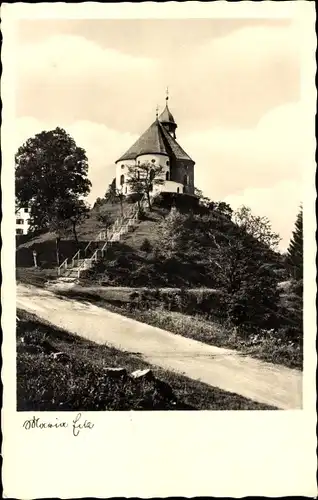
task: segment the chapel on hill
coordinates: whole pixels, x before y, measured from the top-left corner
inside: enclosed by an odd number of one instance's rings
[[[165,109],[159,116],[157,111],[156,119],[151,125],[129,149],[116,162],[116,187],[121,190],[123,194],[131,194],[130,186],[127,183],[128,166],[134,166],[138,171],[138,165],[149,163],[162,166],[164,183],[163,185],[154,185],[154,192],[160,192],[183,193],[194,195],[194,167],[195,163],[176,141],[176,134],[177,124],[168,106],[168,95],[167,93]]]

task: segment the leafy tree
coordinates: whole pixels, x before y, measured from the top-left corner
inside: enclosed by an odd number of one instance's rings
[[[152,250],[152,245],[148,238],[145,238],[142,243],[140,247],[140,250],[146,252],[146,253],[150,253]]]
[[[30,203],[36,207],[33,211],[32,215],[37,217],[37,222],[41,224],[41,215],[45,219],[55,201],[67,198],[76,198],[87,195],[90,190],[91,184],[87,177],[88,167],[87,157],[84,150],[77,146],[73,138],[62,129],[58,127],[54,130],[42,132],[27,140],[18,150],[15,157],[16,199],[20,207]]]
[[[194,189],[194,193],[199,199],[200,205],[205,206],[203,207],[208,207],[211,202],[211,200],[207,197],[204,196],[203,191],[195,187]]]
[[[252,236],[261,243],[275,251],[277,249],[278,245],[281,240],[280,236],[272,230],[271,223],[267,217],[263,217],[257,216],[252,213],[251,209],[245,206],[243,206],[234,212],[233,217],[233,221],[239,226],[243,228],[246,232]]]
[[[274,271],[275,267],[267,261],[268,254],[260,243],[241,227],[234,225],[218,239],[214,238],[214,244],[208,252],[209,267],[208,272],[217,279],[217,286],[225,292],[226,307],[229,319],[237,325],[244,324],[247,329],[257,326],[264,328],[270,328],[275,326],[279,297],[277,289],[277,277]]]
[[[132,191],[138,193],[146,195],[149,207],[151,210],[151,204],[150,193],[152,192],[155,185],[164,185],[163,172],[163,168],[161,165],[157,165],[150,163],[143,163],[137,167],[132,166],[128,166],[128,173],[127,184],[131,187]]]
[[[224,216],[229,219],[231,219],[232,218],[233,210],[230,206],[230,205],[225,202],[216,202],[210,201],[208,204],[209,211],[210,210],[212,211],[216,211],[220,214]]]
[[[121,214],[122,218],[124,216],[123,203],[125,197],[122,192],[118,189],[116,187],[116,183],[115,179],[114,179],[111,184],[109,184],[108,188],[105,194],[105,201],[114,204],[120,203],[121,210]]]
[[[108,238],[108,229],[112,226],[113,222],[112,218],[109,213],[105,212],[99,211],[97,215],[97,219],[101,224],[106,234],[106,241]]]
[[[221,214],[230,219],[231,219],[233,212],[232,207],[231,209],[230,205],[225,202],[219,201],[221,202],[216,202],[212,201],[207,197],[205,197],[202,191],[197,188],[195,188],[195,194],[199,199],[200,205],[206,208],[211,211],[217,211]]]
[[[289,268],[294,279],[299,280],[303,280],[303,211],[302,207],[301,207],[296,219],[295,226],[289,246],[287,250],[286,262],[288,267]]]
[[[98,208],[103,205],[104,199],[100,197],[97,197],[97,198],[93,206],[94,209]]]
[[[88,209],[82,200],[90,191],[91,183],[87,177],[88,169],[88,163],[85,151],[77,146],[73,138],[62,129],[58,127],[54,130],[44,131],[27,140],[18,150],[15,157],[15,171],[16,207],[30,206],[30,225],[32,229],[47,229],[55,231],[57,240],[57,246],[61,234],[71,225],[75,236],[76,232],[76,225],[85,215]]]
[[[209,285],[217,288],[223,292],[224,302],[224,310],[231,322],[239,325],[243,324],[245,328],[253,328],[257,327],[268,328],[275,326],[277,306],[279,298],[277,288],[276,266],[270,259],[271,253],[269,249],[252,235],[247,232],[245,226],[239,226],[217,210],[213,210],[208,214],[203,216],[192,214],[170,214],[163,223],[163,228],[160,240],[161,261],[175,259],[174,268],[177,259],[188,262],[196,273],[202,273],[201,277],[197,276],[204,284],[209,280]]]
[[[78,245],[77,226],[82,223],[85,219],[89,217],[90,209],[84,201],[80,199],[76,199],[72,200],[68,199],[64,203],[64,210],[63,217],[70,223],[75,240]]]
[[[64,236],[68,235],[70,230],[72,230],[77,246],[79,243],[76,228],[83,220],[87,218],[90,210],[83,200],[67,198],[63,200],[58,199],[53,203],[51,205],[51,210],[50,214],[45,216],[45,218],[41,218],[42,223],[52,231],[55,233],[56,239],[56,257],[57,265],[60,265],[59,248],[60,241]]]

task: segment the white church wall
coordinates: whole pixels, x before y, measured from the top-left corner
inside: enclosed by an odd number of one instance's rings
[[[133,159],[134,160],[127,160],[121,161],[116,164],[116,188],[120,190],[121,188],[124,195],[125,194],[129,194],[130,190],[129,191],[129,186],[127,185],[128,167],[131,166],[135,166],[137,162]],[[123,175],[124,177],[124,183],[121,182],[121,179]]]
[[[179,193],[183,193],[183,185],[180,183],[179,183],[172,181],[164,181],[166,182],[162,185],[155,185],[154,188],[154,192],[162,192]]]
[[[172,181],[170,179],[170,163],[168,155],[160,154],[145,154],[137,156],[136,160],[127,160],[121,161],[116,164],[116,187],[121,190],[124,195],[127,195],[133,193],[130,187],[127,183],[129,166],[134,166],[137,170],[139,165],[146,163],[152,164],[155,166],[161,165],[163,169],[161,178],[165,181],[163,185],[154,185],[154,189],[153,192],[162,192],[183,193],[183,183]]]
[[[161,177],[162,179],[166,179],[166,172],[170,172],[170,165],[169,156],[164,154],[143,154],[145,155],[141,155],[136,158],[136,165],[145,163],[148,164],[152,164],[155,166],[162,166],[163,169]]]

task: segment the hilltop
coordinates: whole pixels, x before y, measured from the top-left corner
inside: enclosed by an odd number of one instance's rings
[[[121,214],[122,208],[125,213],[132,205],[133,201],[124,201],[121,209],[120,203],[113,203],[105,201],[99,205],[92,208],[87,219],[83,223],[78,226],[77,230],[79,245],[74,241],[74,237],[71,231],[65,234],[61,240],[60,245],[60,258],[61,262],[66,258],[71,258],[79,248],[84,248],[89,241],[93,241],[97,239],[100,232],[104,229],[101,223],[98,219],[98,213],[107,213],[113,223]],[[34,265],[32,252],[36,250],[38,258],[38,265],[43,268],[52,269],[56,267],[56,234],[48,231],[35,234],[24,235],[17,238],[17,242],[16,263],[17,267],[31,267]],[[157,203],[153,207],[151,211],[147,210],[136,228],[122,237],[123,249],[129,247],[134,251],[138,252],[144,241],[148,240],[153,247],[159,240],[158,226],[170,212],[171,205]],[[187,210],[181,202],[181,209]]]

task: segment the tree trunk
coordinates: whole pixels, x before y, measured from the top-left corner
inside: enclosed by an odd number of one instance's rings
[[[74,237],[77,247],[79,246],[79,245],[76,229],[76,224],[74,221],[72,224],[72,228]]]
[[[58,268],[60,264],[60,250],[59,246],[60,242],[60,238],[58,235],[56,238],[56,260]]]
[[[34,267],[36,268],[38,267],[37,264],[37,256],[36,252],[33,252]]]
[[[147,199],[149,207],[149,210],[151,210],[151,204],[149,191],[147,191]]]

